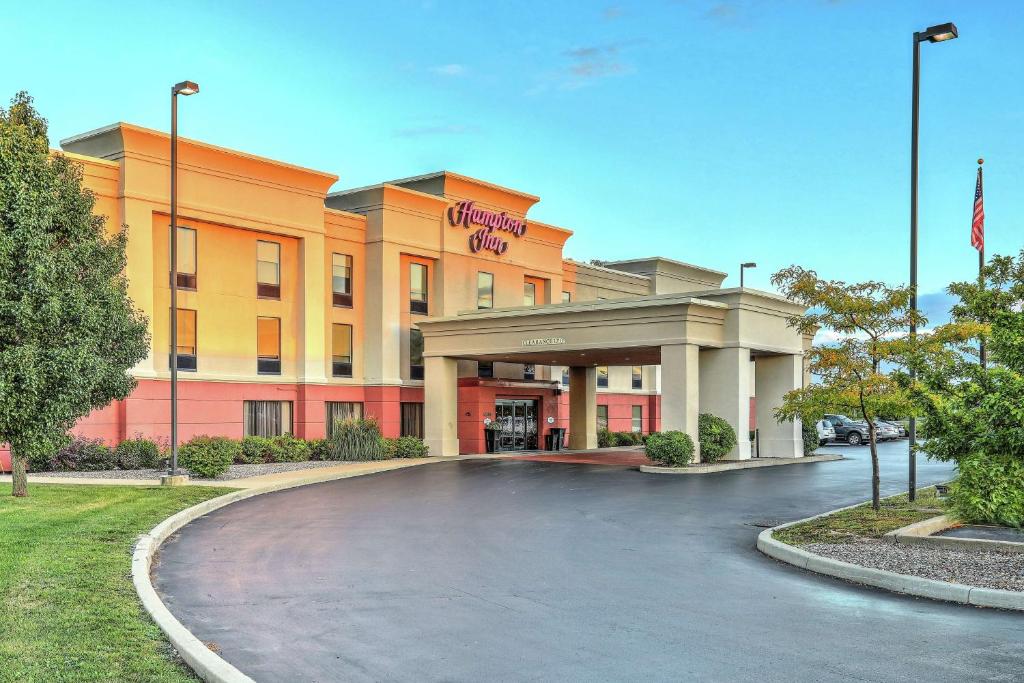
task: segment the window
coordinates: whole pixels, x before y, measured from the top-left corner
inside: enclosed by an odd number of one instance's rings
[[[602,388],[608,388],[608,366],[598,366],[597,369],[597,387]]]
[[[608,405],[597,405],[597,430],[608,430]]]
[[[536,303],[536,284],[533,282],[524,282],[524,296],[523,305],[528,306],[534,306]]]
[[[337,377],[352,377],[352,326],[347,324],[332,324],[332,376]]]
[[[257,351],[258,361],[257,368],[258,374],[281,374],[280,322],[280,318],[271,317],[257,317]]]
[[[478,363],[478,377],[483,378],[493,378],[494,372],[493,362],[486,362],[482,361]]]
[[[258,298],[280,299],[280,243],[259,240],[257,244],[257,294]]]
[[[410,312],[418,314],[428,314],[428,286],[427,281],[428,273],[428,269],[426,265],[419,263],[410,263]]]
[[[195,290],[197,286],[196,274],[197,268],[197,234],[195,229],[177,226],[177,267],[176,286],[180,288]]]
[[[633,389],[643,389],[643,381],[642,366],[632,366],[632,372],[631,385]]]
[[[326,404],[326,433],[328,437],[332,435],[335,425],[340,422],[350,419],[359,419],[363,417],[364,413],[363,403],[359,402],[334,402],[328,401]]]
[[[400,404],[401,412],[401,436],[413,436],[423,439],[423,403],[403,403]]]
[[[638,433],[642,432],[642,406],[638,405],[634,405],[632,408],[632,413],[631,432]]]
[[[292,433],[292,403],[288,401],[243,401],[244,421],[244,436],[274,437],[288,433]]]
[[[176,313],[177,333],[177,370],[195,371],[197,367],[196,332],[196,311],[187,309],[177,309]]]
[[[410,369],[409,376],[411,380],[423,380],[424,374],[424,366],[423,355],[424,345],[422,332],[417,328],[410,329],[409,344]]]
[[[350,255],[333,253],[332,258],[332,299],[333,306],[342,307],[352,307],[352,259]]]
[[[562,291],[561,294],[561,299],[562,303],[570,303],[571,301],[571,293],[567,291]]]
[[[524,364],[523,375],[525,380],[534,380],[536,375],[535,368],[535,364]]]
[[[561,383],[562,385],[568,387],[570,382],[569,378],[570,376],[569,367],[562,367]]]
[[[478,272],[477,293],[477,309],[489,309],[493,308],[494,299],[493,301],[494,278],[493,273],[483,272]]]

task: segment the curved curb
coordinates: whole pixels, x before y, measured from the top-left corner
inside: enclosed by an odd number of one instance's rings
[[[683,467],[677,467],[653,465],[640,465],[638,470],[645,473],[678,475],[683,474],[708,474],[720,472],[800,464],[810,464],[843,460],[847,459],[839,454],[826,453],[817,455],[805,456],[790,458],[752,458],[744,460],[729,460],[712,463],[697,463]]]
[[[977,587],[924,578],[856,565],[818,555],[774,539],[773,532],[856,507],[862,504],[855,504],[803,519],[766,529],[759,534],[757,540],[757,550],[770,557],[806,570],[856,583],[914,596],[984,607],[1024,611],[1024,592]]]
[[[276,483],[262,488],[238,490],[203,502],[181,511],[159,523],[149,532],[140,536],[133,550],[131,568],[132,580],[143,607],[165,635],[181,657],[199,677],[208,683],[255,683],[252,679],[214,652],[190,631],[170,612],[157,593],[151,581],[151,570],[154,557],[163,542],[174,533],[196,519],[218,509],[251,497],[307,485],[401,469],[436,462],[433,458],[396,466],[382,467],[353,472],[336,472]]]

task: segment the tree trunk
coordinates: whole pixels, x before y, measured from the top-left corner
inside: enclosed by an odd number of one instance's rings
[[[11,454],[12,478],[12,496],[17,497],[25,497],[28,495],[27,484],[27,459],[23,458],[12,449]]]
[[[880,485],[879,462],[877,450],[877,441],[875,427],[872,421],[868,421],[869,438],[872,466],[872,506],[875,511],[880,510]]]

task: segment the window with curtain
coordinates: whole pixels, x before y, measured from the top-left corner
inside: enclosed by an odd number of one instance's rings
[[[335,323],[332,327],[332,376],[337,377],[352,377],[353,352],[352,339],[352,325]]]
[[[534,306],[536,303],[536,283],[532,282],[524,282],[524,295],[523,306]]]
[[[177,287],[192,290],[197,290],[197,233],[195,229],[177,226],[177,268],[176,281]],[[170,253],[168,257],[170,262]]]
[[[410,312],[418,314],[428,314],[428,269],[426,265],[419,263],[411,263],[409,272],[410,282]]]
[[[335,253],[332,256],[332,300],[333,306],[342,307],[352,307],[352,280],[353,272],[351,255]]]
[[[361,419],[364,415],[364,405],[360,402],[340,402],[328,401],[326,404],[326,412],[325,416],[327,436],[331,436],[337,423],[350,419]]]
[[[637,433],[642,432],[642,406],[634,405],[632,408],[632,415],[631,428],[632,432]]]
[[[632,366],[631,379],[631,385],[633,389],[643,389],[643,381],[642,366]]]
[[[401,408],[401,436],[412,436],[423,439],[423,403],[403,403],[400,404]]]
[[[477,309],[489,309],[493,308],[494,300],[493,296],[494,292],[494,277],[492,273],[484,272],[478,272],[477,285]]]
[[[258,374],[281,374],[280,319],[275,317],[257,317],[257,342]]]
[[[177,331],[177,370],[195,371],[197,367],[197,336],[196,329],[197,311],[188,309],[177,309],[176,313]]]
[[[423,355],[424,345],[422,332],[416,328],[411,328],[409,338],[409,348],[410,368],[409,377],[413,380],[422,380],[424,376],[424,364]]]
[[[599,366],[597,369],[597,387],[602,388],[608,388],[608,366]]]
[[[597,430],[608,430],[608,405],[597,405]]]
[[[293,432],[292,417],[292,403],[288,401],[243,401],[244,423],[244,436],[274,437]]]
[[[280,299],[280,243],[258,240],[257,245],[257,296],[262,298]]]

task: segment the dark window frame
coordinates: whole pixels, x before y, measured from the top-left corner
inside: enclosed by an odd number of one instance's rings
[[[332,295],[332,304],[334,307],[353,308],[354,259],[351,255],[338,252],[332,253],[331,287]],[[346,280],[347,289],[340,291],[334,288],[335,274],[334,276],[335,261],[335,257],[343,257],[346,261],[345,267],[348,273]]]
[[[269,240],[257,239],[257,298],[262,299],[280,300],[281,296],[282,266],[281,267],[282,243]],[[259,258],[260,243],[266,244],[275,245],[277,249],[277,259],[276,263],[277,283],[261,282],[259,263],[272,263]]]
[[[494,378],[494,363],[491,361],[478,361],[478,378]]]
[[[409,376],[410,380],[424,380],[424,366],[423,351],[424,345],[422,333],[418,328],[410,328],[409,335]],[[418,357],[419,363],[414,362],[417,360],[413,351],[415,345],[414,338],[418,336],[419,340],[419,352]]]
[[[637,390],[643,390],[643,366],[632,366],[631,379],[631,388]],[[639,367],[639,372],[634,371]]]
[[[176,288],[191,291],[197,291],[198,251],[198,229],[186,226],[178,225],[177,230],[179,233],[184,232],[188,232],[192,233],[192,259],[195,265],[195,272],[191,273],[187,273],[179,271],[172,275],[170,272],[170,252],[168,252],[168,261],[169,283],[172,277],[176,278]],[[178,252],[179,261],[176,265],[180,267],[180,259],[181,250],[179,246]]]
[[[280,317],[268,316],[257,316],[257,374],[264,375],[280,375],[282,364],[282,322]],[[276,356],[260,355],[259,350],[259,322],[261,319],[277,321],[277,342],[278,352]]]
[[[490,310],[494,308],[494,274],[487,271],[477,271],[477,310]],[[490,305],[481,305],[481,276],[489,276],[489,283],[486,291],[490,301]]]
[[[430,269],[428,265],[417,261],[409,261],[409,289],[410,313],[421,315],[427,315],[429,311],[429,302],[430,286],[429,281],[430,273]],[[423,270],[423,287],[422,292],[413,290],[413,278],[412,274],[414,270],[420,268]],[[423,298],[416,298],[421,294]]]
[[[422,439],[424,436],[424,404],[421,402],[400,402],[400,436],[413,436]]]
[[[332,354],[332,376],[342,378],[351,378],[353,374],[354,344],[354,330],[353,325],[346,323],[332,323],[332,333],[331,338],[332,342],[332,346],[331,350]],[[348,328],[349,342],[349,354],[346,361],[344,356],[340,356],[335,353],[334,344],[334,328],[341,327]]]
[[[198,343],[198,312],[196,309],[178,308],[177,312],[188,311],[193,313],[195,333],[195,343],[192,354],[178,352],[176,356],[177,360],[177,371],[197,372]],[[169,368],[171,365],[171,354],[169,351],[168,356],[168,360]],[[172,344],[174,340],[168,340]],[[180,324],[178,329],[180,330]]]
[[[243,400],[243,436],[263,436],[270,437],[294,433],[294,405],[292,401],[280,400]],[[276,404],[278,413],[276,417],[277,429],[273,430],[261,429],[260,421],[264,428],[276,420],[272,414],[274,404]],[[283,414],[285,405],[287,405],[288,423],[286,427]],[[270,414],[258,415],[261,409]]]
[[[598,366],[596,370],[596,388],[607,388],[609,385],[609,370],[608,366]],[[601,371],[602,367],[605,369],[605,373],[602,376]]]

